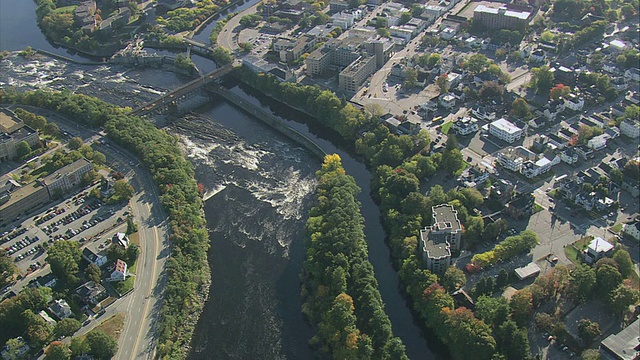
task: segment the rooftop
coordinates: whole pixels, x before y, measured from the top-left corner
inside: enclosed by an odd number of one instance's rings
[[[436,206],[432,207],[433,216],[435,220],[434,223],[434,227],[438,230],[445,230],[456,231],[461,229],[461,225],[459,220],[457,217],[457,212],[452,205],[443,204]]]
[[[505,16],[518,18],[524,20],[528,19],[531,14],[530,12],[526,11],[509,10],[508,8],[503,6],[499,8],[494,8],[486,6],[481,4],[475,8],[474,13],[478,12],[494,14],[502,14]]]
[[[504,118],[500,118],[490,124],[491,126],[508,133],[512,134],[516,133],[523,130],[517,126]]]
[[[87,165],[92,165],[86,158],[82,158],[70,164],[65,166],[44,178],[42,181],[44,185],[49,185],[61,176],[67,175],[73,173],[77,171],[81,168]]]
[[[444,258],[451,255],[450,248],[449,244],[445,241],[443,237],[434,236],[428,228],[420,230],[421,240],[424,246],[424,250],[429,258],[436,259]]]
[[[10,110],[5,108],[0,108],[0,129],[10,129],[19,123],[13,119],[17,119],[16,115]]]
[[[601,342],[602,347],[618,356],[619,359],[630,360],[637,359],[640,342],[638,335],[640,332],[640,320],[636,319],[634,322],[617,334],[613,334],[609,336]]]
[[[600,237],[595,237],[597,238],[593,239],[589,245],[589,249],[594,250],[596,253],[605,252],[605,253],[613,249],[613,245],[608,242],[602,238]]]

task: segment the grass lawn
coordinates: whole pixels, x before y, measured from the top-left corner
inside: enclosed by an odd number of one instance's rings
[[[593,238],[592,236],[586,236],[569,245],[564,248],[565,254],[569,260],[576,264],[580,264],[582,261],[582,251],[589,243]]]
[[[536,203],[534,205],[534,213],[537,213],[543,210],[542,206]]]
[[[102,331],[111,337],[117,340],[123,328],[124,323],[125,315],[124,313],[117,313],[97,326],[95,329]]]
[[[55,11],[57,13],[72,13],[77,7],[77,5],[69,5],[71,6],[67,6],[56,8]]]
[[[134,287],[134,276],[129,276],[126,280],[117,282],[113,286],[119,294],[124,294],[126,293]]]
[[[612,227],[609,229],[613,232],[618,234],[622,231],[623,225],[624,224],[619,223],[617,224],[616,224]]]
[[[453,125],[453,122],[449,122],[451,121],[447,122],[441,126],[441,132],[444,134],[448,134],[448,133]]]

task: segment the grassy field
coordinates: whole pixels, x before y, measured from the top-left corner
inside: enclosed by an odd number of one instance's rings
[[[67,6],[56,8],[55,11],[57,13],[72,13],[77,7],[77,5],[69,5],[71,6]]]
[[[454,123],[449,121],[442,125],[441,130],[442,133],[444,134],[448,134],[450,130]]]
[[[578,240],[572,244],[567,246],[564,248],[565,254],[569,260],[576,264],[580,264],[582,261],[582,251],[589,243],[593,238],[592,236],[587,236]]]
[[[129,276],[126,280],[122,281],[116,282],[113,286],[116,290],[121,295],[126,293],[134,287],[134,283],[135,277],[133,276]]]
[[[97,326],[95,329],[102,331],[113,338],[117,340],[123,328],[124,323],[125,315],[124,313],[117,313]]]
[[[615,224],[610,230],[615,233],[619,234],[622,231],[623,225],[622,223],[617,223],[619,224]]]

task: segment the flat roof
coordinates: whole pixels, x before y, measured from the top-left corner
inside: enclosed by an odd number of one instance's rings
[[[38,185],[34,182],[23,186],[10,194],[10,199],[6,202],[0,206],[0,210],[4,209],[29,196],[33,193],[44,188]]]
[[[14,114],[9,110],[4,108],[0,108],[0,127],[7,129],[9,129],[16,125],[17,123],[14,119]]]
[[[447,228],[451,228],[451,231],[456,231],[461,229],[460,221],[457,217],[457,212],[452,205],[446,204],[436,206],[432,207],[432,210],[435,221],[435,226],[439,227],[443,225]]]
[[[430,235],[431,231],[427,228],[420,231],[421,241],[423,244],[423,248],[429,258],[436,259],[445,258],[443,257],[451,256],[450,246],[444,239],[444,237],[441,237]]]
[[[537,275],[541,270],[539,266],[536,263],[532,262],[523,267],[517,268],[516,267],[515,272],[516,274],[520,280],[528,278]]]
[[[502,9],[505,16],[517,18],[523,20],[527,20],[530,16],[532,12],[524,11],[511,10],[503,6],[499,8],[494,8],[490,7],[480,4],[475,8],[474,13],[479,12],[493,14],[499,14]]]
[[[42,181],[46,186],[61,176],[72,173],[85,166],[91,164],[87,159],[82,158],[74,162],[59,169],[53,173],[44,178]]]
[[[640,321],[637,319],[617,334],[613,334],[604,339],[601,343],[608,351],[612,352],[621,359],[628,360],[635,360],[639,354],[637,350],[638,346],[640,346],[640,341],[638,335],[640,332]]]
[[[512,134],[516,133],[523,130],[517,126],[504,118],[499,118],[501,119],[496,120],[490,124],[490,126],[498,128],[498,129],[508,133]]]

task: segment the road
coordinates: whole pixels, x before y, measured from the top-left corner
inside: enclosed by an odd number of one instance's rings
[[[241,25],[239,23],[241,18],[246,15],[249,15],[255,13],[260,2],[259,3],[246,9],[238,14],[228,21],[220,32],[217,38],[217,44],[227,49],[233,53],[235,53],[240,50],[240,48],[236,40],[238,33],[239,32],[235,30]]]
[[[170,246],[168,240],[168,225],[165,221],[166,217],[160,203],[156,188],[148,171],[140,166],[131,166],[129,162],[137,162],[137,159],[122,149],[117,149],[112,146],[104,146],[101,150],[111,162],[125,159],[126,163],[118,163],[118,168],[125,173],[134,189],[135,195],[130,201],[131,211],[138,226],[141,251],[141,255],[138,261],[134,291],[109,309],[109,313],[126,312],[125,325],[119,339],[119,350],[115,359],[150,359],[154,357],[157,334],[156,328],[160,309],[162,302],[162,290],[166,281],[164,269],[170,253]],[[108,318],[105,313],[104,319]]]

